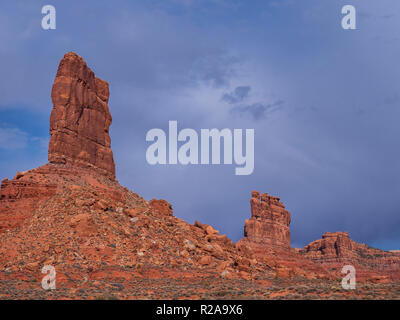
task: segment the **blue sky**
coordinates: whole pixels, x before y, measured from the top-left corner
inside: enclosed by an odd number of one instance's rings
[[[0,162],[0,177],[13,177],[17,171],[36,167],[47,162],[48,121],[52,106],[50,92],[59,61],[66,52],[74,51],[83,57],[96,74],[110,83],[110,109],[114,120],[110,131],[119,182],[147,199],[164,198],[173,204],[175,215],[190,222],[197,220],[211,224],[235,240],[242,237],[244,220],[250,216],[249,199],[252,189],[279,195],[292,215],[292,246],[301,247],[328,231],[348,231],[354,240],[385,249],[400,249],[400,167],[399,156],[400,128],[398,124],[400,113],[400,2],[395,0],[302,1],[176,0],[167,1],[3,1],[0,5]],[[146,161],[146,132],[153,128],[167,129],[169,120],[178,120],[178,128],[244,128],[255,128],[255,170],[251,176],[234,176],[234,166],[150,166]],[[350,3],[357,8],[357,30],[342,30],[341,25],[341,7]],[[56,7],[57,30],[44,31],[41,27],[41,7],[50,3]]]

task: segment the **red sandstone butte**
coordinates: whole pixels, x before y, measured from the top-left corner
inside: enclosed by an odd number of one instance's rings
[[[291,278],[297,275],[310,279],[323,278],[327,279],[331,277],[329,273],[325,268],[314,262],[301,256],[291,247],[289,226],[291,221],[290,213],[285,208],[279,197],[272,196],[265,193],[260,195],[259,191],[253,191],[251,194],[250,204],[251,210],[251,218],[245,221],[244,236],[236,245],[241,251],[255,256],[258,261],[262,262],[275,271],[276,276],[282,278]]]
[[[83,59],[75,53],[70,52],[65,54],[59,65],[52,89],[51,97],[54,106],[50,118],[50,131],[51,137],[49,145],[48,158],[50,163],[71,165],[95,169],[100,173],[115,178],[115,167],[109,133],[109,129],[112,119],[108,106],[109,92],[109,86],[107,82],[96,77],[94,73],[87,65]]]
[[[251,218],[245,221],[244,236],[249,242],[260,244],[266,246],[272,246],[290,249],[290,233],[289,226],[291,219],[289,211],[286,210],[284,205],[280,202],[280,198],[268,195],[267,193],[261,194],[257,191],[253,191],[251,201],[250,199],[251,211]]]
[[[327,268],[332,273],[340,277],[342,269],[344,265],[353,265],[356,269],[356,277],[360,280],[368,280],[376,282],[387,282],[390,280],[400,280],[400,254],[397,252],[391,252],[373,248],[361,243],[358,243],[352,240],[347,232],[327,232],[319,239],[312,242],[299,251],[301,255]]]

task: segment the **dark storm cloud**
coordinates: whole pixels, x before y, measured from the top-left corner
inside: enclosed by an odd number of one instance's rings
[[[242,116],[250,116],[254,120],[258,120],[265,119],[269,113],[275,112],[281,108],[284,102],[280,100],[270,104],[258,102],[247,104],[242,103],[249,98],[251,90],[251,86],[238,86],[231,92],[223,94],[221,100],[231,105],[235,105],[229,110],[231,114]]]
[[[249,86],[237,86],[234,91],[230,93],[226,93],[222,96],[222,100],[225,101],[230,104],[235,104],[241,102],[247,97],[248,97],[251,90],[251,87]]]
[[[229,81],[231,77],[235,75],[235,66],[238,62],[238,58],[226,55],[208,55],[208,56],[200,58],[194,62],[193,68],[191,71],[192,78],[198,80],[203,81],[210,84],[214,87],[218,88],[223,87],[229,85]]]
[[[254,120],[257,120],[266,119],[267,115],[280,109],[281,109],[284,102],[282,101],[278,101],[276,102],[271,104],[255,103],[248,105],[241,106],[237,106],[232,108],[231,111],[233,114],[238,114],[242,116],[247,114],[251,115]]]

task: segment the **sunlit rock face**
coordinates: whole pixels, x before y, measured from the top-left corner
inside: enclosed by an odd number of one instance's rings
[[[108,83],[96,77],[94,73],[80,56],[71,52],[65,54],[59,65],[51,93],[53,108],[50,119],[50,138],[48,157],[50,163],[76,166],[95,169],[99,173],[115,178],[115,167],[111,145],[109,130],[112,120],[108,107],[109,91]]]
[[[253,191],[250,202],[251,208],[251,218],[245,221],[244,237],[249,242],[268,247],[272,246],[290,249],[290,232],[289,227],[291,219],[289,211],[286,210],[284,205],[280,202],[280,198],[268,195],[267,193],[261,194],[257,191]]]

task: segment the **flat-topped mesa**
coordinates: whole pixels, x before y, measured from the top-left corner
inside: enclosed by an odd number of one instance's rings
[[[314,260],[319,262],[321,259],[327,261],[341,261],[341,259],[353,257],[356,244],[350,238],[348,232],[327,232],[322,235],[322,239],[315,240],[308,245],[303,248],[300,252],[304,254]]]
[[[370,280],[374,282],[386,282],[390,279],[398,281],[400,278],[400,254],[395,252],[390,252],[370,247],[365,244],[356,242],[352,240],[347,232],[327,232],[319,239],[312,242],[299,251],[302,256],[315,262],[326,268],[338,276],[342,276],[341,272],[343,265],[352,265],[357,269],[357,280]]]
[[[94,169],[98,172],[111,178],[115,179],[115,167],[109,133],[109,128],[112,122],[112,118],[108,108],[109,90],[108,83],[96,77],[94,73],[80,56],[71,52],[65,54],[59,65],[57,73],[52,89],[51,97],[54,106],[50,118],[50,132],[51,136],[48,153],[49,162],[55,164],[63,164]]]
[[[268,195],[267,193],[261,194],[257,191],[253,191],[251,201],[250,199],[251,211],[251,218],[245,221],[244,238],[249,242],[260,244],[266,246],[270,246],[281,247],[289,249],[290,247],[290,234],[289,225],[291,220],[290,213],[286,210],[284,205],[280,202],[280,198]]]

